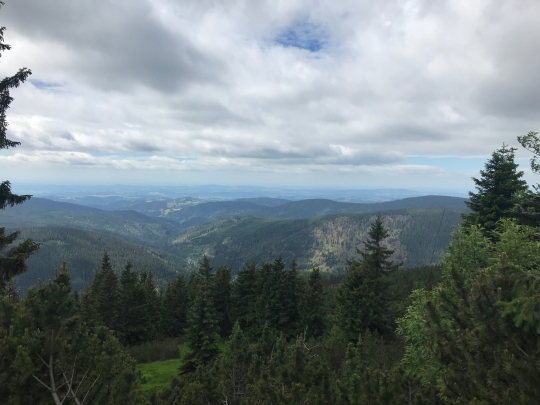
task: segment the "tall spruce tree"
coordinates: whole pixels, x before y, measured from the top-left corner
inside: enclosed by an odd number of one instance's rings
[[[178,337],[184,334],[187,323],[187,319],[188,301],[187,290],[183,275],[178,275],[174,281],[169,284],[163,298],[163,317],[162,321],[164,334],[169,337]]]
[[[217,315],[220,336],[223,338],[227,338],[231,333],[232,329],[231,316],[231,269],[226,266],[220,266],[217,270],[213,287],[213,297]]]
[[[307,286],[303,295],[301,308],[302,320],[302,325],[306,330],[308,336],[319,337],[324,333],[325,326],[324,315],[324,294],[322,280],[319,268],[313,268],[309,275]]]
[[[95,309],[103,325],[113,330],[117,330],[119,295],[118,279],[112,267],[108,254],[105,252],[102,259],[101,268],[95,275],[90,291]]]
[[[206,255],[204,255],[203,258],[202,262],[199,263],[198,274],[198,276],[202,277],[208,285],[212,285],[214,281],[215,277],[216,276],[212,273],[213,269],[211,266],[210,261]]]
[[[477,192],[469,192],[469,200],[465,203],[472,212],[468,214],[463,214],[464,226],[468,227],[472,225],[480,226],[487,237],[491,236],[497,227],[497,222],[502,219],[515,217],[515,207],[518,203],[519,196],[528,191],[527,183],[522,178],[524,173],[517,170],[518,166],[515,162],[515,148],[509,148],[503,144],[502,148],[494,151],[491,158],[485,165],[485,169],[480,171],[481,178],[473,178]]]
[[[258,271],[256,263],[253,261],[244,265],[237,275],[232,287],[232,319],[236,319],[239,323],[241,329],[249,336],[254,336],[258,333],[257,329],[258,321],[257,323],[258,302],[260,295],[258,285]]]
[[[139,278],[143,293],[143,299],[147,322],[146,328],[148,339],[152,340],[158,337],[161,332],[161,320],[162,308],[161,295],[153,280],[153,274],[148,271],[142,271]]]
[[[180,371],[184,374],[195,371],[199,367],[207,364],[215,358],[219,352],[218,343],[220,339],[217,317],[212,297],[212,293],[209,285],[200,277],[197,285],[195,298],[188,312],[188,316],[187,320],[188,326],[185,337],[186,342],[190,351],[184,358],[184,363]]]
[[[391,284],[389,275],[396,271],[400,264],[395,264],[390,259],[394,251],[384,246],[384,240],[389,236],[389,232],[385,229],[380,215],[378,215],[368,230],[368,238],[364,244],[364,250],[357,250],[361,257],[361,261],[353,260],[349,262],[347,274],[339,288],[337,297],[338,303],[338,323],[349,340],[354,343],[360,334],[368,329],[372,332],[376,331],[382,335],[390,334],[393,329],[390,318],[390,306],[392,299],[390,291]]]
[[[32,253],[38,249],[39,245],[31,239],[26,240],[16,246],[9,249],[9,247],[18,237],[20,233],[19,231],[6,234],[4,227],[0,227],[0,294],[13,277],[25,272],[27,269],[25,262]],[[7,133],[8,123],[6,119],[6,113],[13,99],[10,94],[10,90],[18,87],[27,80],[31,74],[31,70],[26,68],[22,68],[13,76],[7,77],[0,81],[0,149],[6,149],[18,146],[20,142],[13,141],[7,138]],[[0,182],[0,210],[22,203],[30,198],[30,195],[16,195],[11,192],[11,183],[7,180]],[[5,27],[0,27],[0,58],[2,57],[2,53],[11,49],[10,45],[4,43],[4,37]],[[0,0],[0,9],[4,4]]]
[[[118,321],[119,337],[124,344],[131,345],[135,345],[143,343],[150,340],[151,322],[151,318],[148,312],[146,302],[146,295],[143,287],[140,282],[140,277],[138,273],[132,270],[132,264],[128,261],[123,270],[120,277]]]

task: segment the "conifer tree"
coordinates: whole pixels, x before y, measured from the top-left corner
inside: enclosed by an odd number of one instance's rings
[[[201,277],[197,286],[195,298],[188,312],[187,327],[185,338],[190,351],[184,358],[184,363],[181,369],[181,373],[187,373],[195,371],[199,367],[207,364],[216,357],[219,352],[218,343],[220,338],[218,333],[219,331],[217,318],[210,287]]]
[[[324,294],[322,281],[319,268],[313,268],[309,275],[307,287],[303,296],[301,309],[302,317],[302,325],[306,330],[308,336],[319,337],[324,333],[325,324],[324,317]]]
[[[161,332],[161,316],[162,308],[161,297],[157,288],[153,280],[153,274],[148,271],[142,271],[139,278],[143,293],[143,297],[144,309],[146,313],[145,319],[147,319],[147,324],[145,328],[147,332],[147,336],[149,340],[155,339]]]
[[[238,321],[241,329],[249,336],[257,335],[256,331],[258,323],[257,319],[258,307],[258,302],[260,294],[258,286],[258,271],[255,261],[245,265],[238,273],[232,288],[232,318]]]
[[[6,234],[4,227],[0,227],[0,294],[10,280],[14,277],[25,272],[27,269],[25,262],[32,253],[38,249],[39,245],[31,239],[26,240],[16,246],[9,249],[8,248],[18,237],[20,233],[18,231]],[[6,113],[13,99],[10,94],[10,90],[18,87],[27,80],[31,74],[31,70],[26,68],[22,68],[13,76],[7,77],[0,81],[0,150],[18,146],[20,142],[13,141],[7,138],[7,133],[8,123],[6,119]],[[16,195],[11,192],[11,183],[7,180],[0,182],[0,210],[22,203],[30,198],[30,195]],[[4,43],[4,37],[5,27],[0,27],[0,58],[3,52],[12,49],[10,45]],[[4,4],[0,0],[0,9]]]
[[[515,217],[515,208],[520,196],[528,190],[527,184],[522,178],[524,173],[517,170],[518,166],[515,162],[515,148],[509,148],[503,144],[502,148],[493,152],[491,158],[485,165],[485,169],[480,171],[481,178],[473,178],[477,192],[469,192],[469,200],[466,204],[472,213],[461,215],[464,220],[463,226],[467,227],[474,225],[482,227],[486,237],[494,232],[500,219]]]
[[[140,281],[139,274],[132,270],[132,264],[128,261],[121,274],[120,280],[119,299],[119,318],[118,323],[120,338],[124,344],[131,345],[140,344],[149,340],[149,326],[151,323],[145,300],[146,295]]]
[[[199,263],[198,274],[198,276],[203,278],[208,285],[212,285],[216,276],[212,273],[213,269],[210,264],[210,261],[206,255],[204,255],[203,258],[202,262]]]
[[[258,320],[260,324],[267,322],[269,327],[277,330],[281,332],[289,333],[290,317],[289,307],[290,295],[288,279],[285,269],[285,265],[282,258],[278,257],[271,263],[262,263],[259,282],[261,286],[261,296],[259,302]]]
[[[178,275],[174,281],[169,284],[163,298],[163,317],[162,321],[163,325],[163,330],[166,336],[171,337],[178,337],[184,334],[187,323],[187,317],[188,303],[187,290],[183,275]]]
[[[372,332],[376,331],[382,335],[389,335],[393,329],[390,323],[390,304],[392,299],[390,292],[391,283],[388,276],[394,272],[400,264],[394,264],[390,259],[394,251],[384,246],[383,242],[390,235],[384,227],[381,216],[379,214],[376,219],[371,225],[368,231],[368,238],[364,245],[364,251],[358,250],[362,261],[353,260],[349,262],[347,273],[338,291],[338,323],[349,340],[354,343],[367,328]]]
[[[284,327],[284,330],[287,336],[293,337],[302,332],[300,309],[301,302],[304,292],[305,286],[305,282],[298,273],[298,265],[296,259],[293,259],[288,271],[286,273],[286,277],[285,281],[287,290],[288,290],[287,299],[285,303],[285,309],[287,316],[287,323]]]
[[[216,310],[220,335],[223,339],[230,335],[232,327],[230,316],[231,308],[231,269],[226,266],[220,266],[217,270],[213,287],[213,297]]]
[[[118,279],[112,267],[108,254],[105,252],[102,259],[101,268],[95,275],[90,291],[98,315],[103,325],[113,330],[117,330],[119,296]]]

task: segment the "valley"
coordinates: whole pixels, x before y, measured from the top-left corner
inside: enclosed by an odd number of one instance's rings
[[[245,263],[270,261],[281,255],[287,264],[295,257],[302,272],[317,266],[323,272],[344,272],[348,260],[359,257],[355,249],[361,248],[369,225],[379,212],[391,234],[385,243],[396,252],[392,259],[403,264],[404,268],[438,263],[443,252],[449,242],[452,229],[461,222],[460,215],[466,211],[462,197],[426,196],[370,204],[362,203],[347,203],[321,199],[293,201],[269,198],[250,198],[228,201],[203,201],[185,197],[177,201],[148,201],[122,205],[123,210],[107,210],[81,205],[38,198],[0,213],[6,227],[20,229],[24,238],[30,237],[43,245],[28,261],[29,271],[15,279],[16,286],[24,291],[38,279],[46,280],[52,277],[55,269],[65,261],[73,277],[75,288],[80,290],[91,281],[95,270],[99,268],[101,257],[107,250],[118,273],[129,259],[137,270],[151,270],[158,285],[165,285],[179,273],[188,274],[196,270],[203,255],[208,255],[214,268],[227,264],[235,275]]]

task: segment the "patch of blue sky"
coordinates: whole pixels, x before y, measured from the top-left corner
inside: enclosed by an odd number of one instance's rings
[[[44,90],[54,90],[52,91],[58,90],[62,87],[59,83],[43,81],[38,79],[30,79],[30,81],[37,89]]]
[[[479,171],[483,169],[487,160],[486,158],[471,158],[449,157],[407,157],[407,163],[413,165],[421,165],[437,167],[444,169],[451,172],[464,172]]]
[[[310,52],[319,52],[325,45],[327,41],[327,35],[322,28],[305,20],[301,20],[294,23],[282,31],[274,38],[274,42],[284,47],[293,47],[306,50]]]

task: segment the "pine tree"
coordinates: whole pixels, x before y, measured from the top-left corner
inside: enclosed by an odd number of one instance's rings
[[[119,296],[118,279],[112,267],[108,254],[105,252],[102,259],[101,268],[95,275],[93,282],[90,288],[90,293],[94,303],[94,307],[103,325],[113,330],[117,330]]]
[[[146,295],[143,287],[140,283],[140,277],[138,273],[132,270],[132,264],[128,261],[121,274],[120,280],[119,297],[119,316],[118,325],[120,338],[123,343],[129,345],[135,345],[143,343],[150,340],[151,321],[145,300]]]
[[[38,249],[39,245],[31,239],[26,240],[11,249],[6,250],[17,238],[21,232],[5,233],[5,228],[1,226],[0,233],[0,253],[0,294],[13,277],[25,272],[27,269],[25,262],[32,253]],[[7,131],[8,123],[6,119],[6,113],[13,99],[10,95],[10,90],[19,87],[20,84],[24,83],[31,74],[31,70],[22,67],[14,76],[7,77],[0,81],[0,150],[18,146],[21,143],[7,139]],[[11,192],[11,184],[8,180],[0,182],[0,210],[20,204],[29,199],[31,195],[16,195]],[[3,52],[12,49],[10,45],[4,43],[4,37],[5,27],[0,27],[0,58]],[[0,0],[0,8],[5,4]]]
[[[305,281],[300,276],[298,272],[298,267],[296,259],[293,259],[289,268],[285,273],[285,287],[287,291],[284,304],[284,309],[287,319],[285,324],[283,327],[283,331],[288,338],[294,337],[303,332],[303,325],[301,325],[301,316],[300,311],[301,301],[304,294],[305,286]]]
[[[230,316],[231,308],[231,269],[226,266],[220,266],[216,273],[215,282],[213,286],[213,297],[216,310],[220,335],[223,339],[230,335],[232,327]]]
[[[324,294],[322,281],[319,268],[313,268],[309,275],[307,288],[306,288],[302,298],[301,312],[302,316],[302,325],[306,330],[308,336],[319,337],[324,333],[325,326],[324,315]]]
[[[203,279],[199,279],[195,298],[189,310],[187,319],[188,327],[186,331],[185,339],[190,351],[184,358],[184,363],[180,371],[183,373],[193,372],[199,367],[207,364],[215,358],[219,352],[218,343],[220,338],[218,333],[219,331],[217,317],[211,293],[210,287]]]
[[[380,214],[371,225],[368,231],[368,238],[364,245],[364,251],[358,250],[362,261],[353,260],[349,262],[347,274],[338,290],[338,323],[349,340],[354,343],[367,328],[372,332],[376,331],[382,335],[389,335],[393,329],[390,318],[390,304],[392,300],[390,292],[391,283],[388,276],[394,272],[400,264],[393,264],[389,257],[395,252],[384,246],[383,242],[389,235],[388,231],[384,228]]]
[[[153,274],[147,270],[140,273],[139,281],[143,291],[142,301],[144,304],[144,310],[146,314],[145,318],[148,322],[145,328],[147,332],[147,338],[150,340],[156,339],[161,332],[161,325],[162,305],[160,293],[153,280]]]
[[[473,178],[477,192],[469,192],[469,200],[466,204],[472,213],[461,215],[464,221],[463,225],[467,227],[474,225],[481,227],[487,237],[495,231],[499,219],[515,217],[515,207],[519,200],[519,196],[528,191],[527,183],[522,179],[524,172],[517,171],[518,165],[514,162],[516,148],[509,148],[503,144],[502,148],[493,152],[491,158],[485,165],[485,169],[480,171],[481,179]]]
[[[187,323],[187,315],[188,303],[187,290],[183,275],[178,275],[174,281],[169,284],[163,298],[163,317],[162,321],[164,334],[169,337],[178,337],[184,334]]]
[[[206,255],[204,255],[203,258],[202,262],[199,263],[198,276],[203,278],[208,285],[212,285],[216,276],[212,274],[213,269],[210,264],[210,261]]]
[[[260,291],[258,287],[258,271],[255,261],[245,265],[238,273],[232,288],[232,319],[236,319],[239,323],[241,329],[249,336],[254,336],[258,333],[257,329],[258,321],[257,314],[259,303]]]

